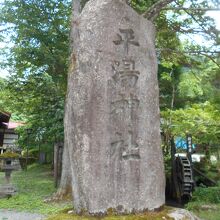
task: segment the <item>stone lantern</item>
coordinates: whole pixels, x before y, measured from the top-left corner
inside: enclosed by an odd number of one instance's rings
[[[18,158],[17,155],[17,154],[9,152],[8,152],[0,156],[0,170],[1,172],[5,172],[5,182],[4,184],[0,186],[0,198],[3,197],[7,197],[12,195],[16,193],[16,190],[14,186],[13,187],[10,181],[12,171],[16,171],[21,169],[20,163]]]

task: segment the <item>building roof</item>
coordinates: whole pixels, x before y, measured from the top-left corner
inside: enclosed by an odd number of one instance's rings
[[[9,121],[11,122],[5,123],[3,121],[2,125],[3,123],[7,128],[8,129],[15,129],[19,127],[20,126],[24,126],[24,123],[22,122],[13,122]]]
[[[14,122],[10,121],[8,124],[8,129],[16,129],[17,127],[24,126],[24,122]]]

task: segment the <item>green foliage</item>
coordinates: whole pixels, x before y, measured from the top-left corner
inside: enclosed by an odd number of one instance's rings
[[[219,218],[220,214],[220,186],[216,186],[218,187],[211,187],[205,188],[201,187],[197,187],[193,194],[192,200],[186,205],[186,208],[192,211],[199,217],[203,219],[216,220]]]
[[[220,188],[219,186],[217,187],[213,187],[205,188],[197,187],[195,192],[193,193],[193,197],[191,201],[186,205],[186,208],[192,211],[199,217],[203,219],[215,220],[219,219],[220,213]]]
[[[50,167],[48,166],[38,165],[34,164],[34,165],[28,167],[27,172],[23,171],[13,172],[12,175],[12,183],[18,188],[18,193],[14,196],[8,199],[0,199],[0,207],[3,209],[8,209],[10,206],[10,209],[20,211],[24,211],[36,213],[47,214],[53,214],[58,212],[63,209],[71,206],[69,202],[63,203],[45,203],[43,200],[52,195],[56,190],[54,186],[53,178],[50,172]],[[3,172],[0,176],[0,181],[4,180],[3,179]]]
[[[39,149],[31,149],[29,152],[29,156],[32,157],[38,158],[39,154]]]
[[[220,203],[220,187],[211,187],[205,188],[197,187],[194,193],[193,194],[192,202],[193,201],[208,203]]]
[[[194,139],[194,143],[201,144],[214,145],[219,143],[220,135],[220,113],[218,108],[214,105],[209,102],[206,102],[201,104],[195,104],[190,107],[186,107],[181,109],[175,110],[166,110],[161,112],[161,117],[162,115],[163,121],[162,128],[165,133],[172,133],[173,136],[179,136],[185,138],[186,133],[192,134]]]
[[[198,170],[199,170],[207,177],[213,180],[217,183],[220,181],[219,170],[220,172],[220,165],[217,163],[210,162],[210,160],[209,155],[203,158],[202,158],[200,162],[196,162],[194,163],[194,167]],[[204,177],[195,175],[195,181],[201,182],[205,182],[207,180]],[[213,152],[212,153],[213,155]]]
[[[2,110],[4,109],[6,112],[7,110],[5,107],[5,103],[8,95],[8,91],[6,87],[7,87],[7,81],[3,78],[0,77],[0,98],[1,96],[0,103],[0,109]]]
[[[196,216],[200,217],[201,219],[214,220],[218,220],[220,215],[220,204],[208,204],[203,202],[199,202],[195,201],[196,202],[191,202],[187,204],[187,209],[191,211],[196,214]],[[206,207],[208,208],[203,208]]]
[[[11,67],[13,74],[7,82],[1,80],[0,83],[4,89],[0,91],[2,99],[0,103],[7,111],[13,112],[12,118],[16,120],[24,120],[29,128],[33,128],[33,134],[31,138],[32,145],[38,142],[43,143],[47,142],[49,147],[54,141],[63,141],[63,126],[64,104],[66,89],[67,72],[68,66],[70,17],[71,9],[71,1],[67,0],[63,1],[59,0],[46,1],[28,0],[6,0],[1,7],[0,21],[1,25],[7,27],[2,36],[7,35],[13,44],[11,47],[4,51],[7,62],[0,65]],[[203,13],[193,13],[194,19],[184,11],[166,14],[164,10],[156,20],[157,34],[156,45],[158,49],[158,57],[160,61],[159,75],[160,83],[160,94],[161,108],[176,108],[183,107],[189,102],[200,101],[201,97],[208,93],[212,90],[210,86],[202,89],[203,81],[200,76],[194,77],[194,71],[187,70],[187,75],[185,66],[196,69],[204,60],[187,55],[183,52],[186,48],[195,50],[203,48],[187,43],[183,45],[179,38],[180,27],[185,27],[189,28],[195,23],[194,18],[202,18]],[[157,0],[132,0],[128,2],[134,9],[141,13],[154,4]],[[201,20],[204,27],[211,26],[210,32],[214,37],[213,21],[208,18]],[[21,134],[20,144],[25,145],[27,141],[27,136],[24,128],[19,130]],[[88,0],[81,0],[82,7]],[[186,1],[181,1],[178,3],[184,5]],[[204,68],[199,67],[200,73]],[[194,2],[189,5],[195,7]],[[218,92],[213,90],[213,94]],[[184,19],[180,18],[188,17]]]
[[[203,90],[199,79],[194,76],[195,75],[188,73],[182,74],[182,78],[178,86],[178,87],[180,94],[181,97],[187,97],[191,99],[196,97],[204,95],[203,94]]]
[[[52,143],[57,140],[62,140],[63,134],[63,125],[64,103],[64,95],[60,93],[59,89],[52,79],[52,77],[47,74],[43,74],[38,76],[29,76],[26,80],[25,86],[19,79],[11,79],[9,87],[11,94],[14,94],[12,99],[8,101],[8,105],[13,105],[14,108],[26,115],[26,118],[28,127],[32,129],[31,135],[29,137],[32,141],[32,143],[38,142],[45,143],[45,142]],[[25,143],[26,145],[28,139],[27,134],[26,127],[20,127],[19,131],[21,135],[20,144]],[[19,92],[19,98],[15,92],[18,88]]]
[[[27,145],[27,141],[31,142],[33,147],[40,143],[45,143],[52,148],[54,142],[63,140],[63,126],[64,102],[66,91],[69,49],[69,30],[71,7],[71,0],[60,1],[54,0],[50,1],[24,0],[6,0],[1,8],[0,21],[1,25],[8,27],[3,33],[3,37],[7,35],[13,46],[4,51],[7,58],[6,62],[2,65],[10,67],[13,72],[8,80],[4,82],[0,81],[0,84],[4,84],[4,89],[0,93],[2,96],[0,103],[0,107],[3,106],[6,111],[12,112],[12,119],[26,121],[26,126],[19,129],[20,137],[20,146]],[[26,130],[27,127],[32,129],[32,134],[28,137]]]
[[[132,0],[128,1],[131,6],[137,11],[140,13],[142,13],[143,12],[153,4],[157,1],[155,0]]]
[[[6,0],[2,9],[0,18],[2,26],[5,24],[10,25],[6,32],[11,37],[11,41],[15,44],[10,51],[11,60],[10,60],[18,74],[26,76],[32,72],[36,73],[41,69],[53,76],[56,81],[60,80],[65,82],[65,76],[67,72],[68,41],[69,29],[70,1],[60,1],[54,0],[49,2],[47,1],[27,0],[23,1],[19,0],[14,1]]]
[[[201,218],[201,219],[214,220],[218,220],[220,215],[220,206],[219,206],[213,210],[212,209],[210,210],[203,210],[195,211],[195,214]]]

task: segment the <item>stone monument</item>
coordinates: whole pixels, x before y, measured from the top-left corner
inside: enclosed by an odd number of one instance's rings
[[[74,205],[77,212],[85,210],[92,214],[106,213],[108,209],[114,209],[119,213],[140,212],[159,208],[165,203],[165,181],[162,152],[160,144],[160,120],[158,99],[157,64],[154,42],[155,36],[155,30],[153,24],[139,15],[122,0],[89,0],[76,22],[78,31],[79,39],[77,43],[77,48],[74,52],[75,66],[74,71],[70,73],[68,91],[65,122],[66,136],[66,142],[70,154]]]

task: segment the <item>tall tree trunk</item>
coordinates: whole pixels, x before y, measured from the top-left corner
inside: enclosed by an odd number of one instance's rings
[[[70,161],[68,149],[66,145],[65,145],[63,150],[62,165],[62,170],[60,184],[57,192],[55,196],[57,200],[62,200],[67,198],[71,198],[72,192],[71,179],[72,181],[71,174],[70,165]]]
[[[66,136],[67,132],[66,126],[64,126],[65,128],[65,141],[63,154],[62,165],[62,171],[60,185],[58,190],[55,196],[58,199],[62,199],[68,197],[72,192],[73,191],[72,186],[72,179],[71,164],[68,147],[68,142]],[[74,71],[76,59],[75,61],[75,50],[77,50],[77,40],[79,36],[79,34],[77,28],[77,19],[80,13],[81,9],[81,1],[79,0],[73,0],[72,3],[72,14],[71,21],[70,42],[70,54],[69,66],[68,83],[72,81],[70,80],[71,76],[71,72],[72,74]],[[66,110],[68,103],[66,103]]]

